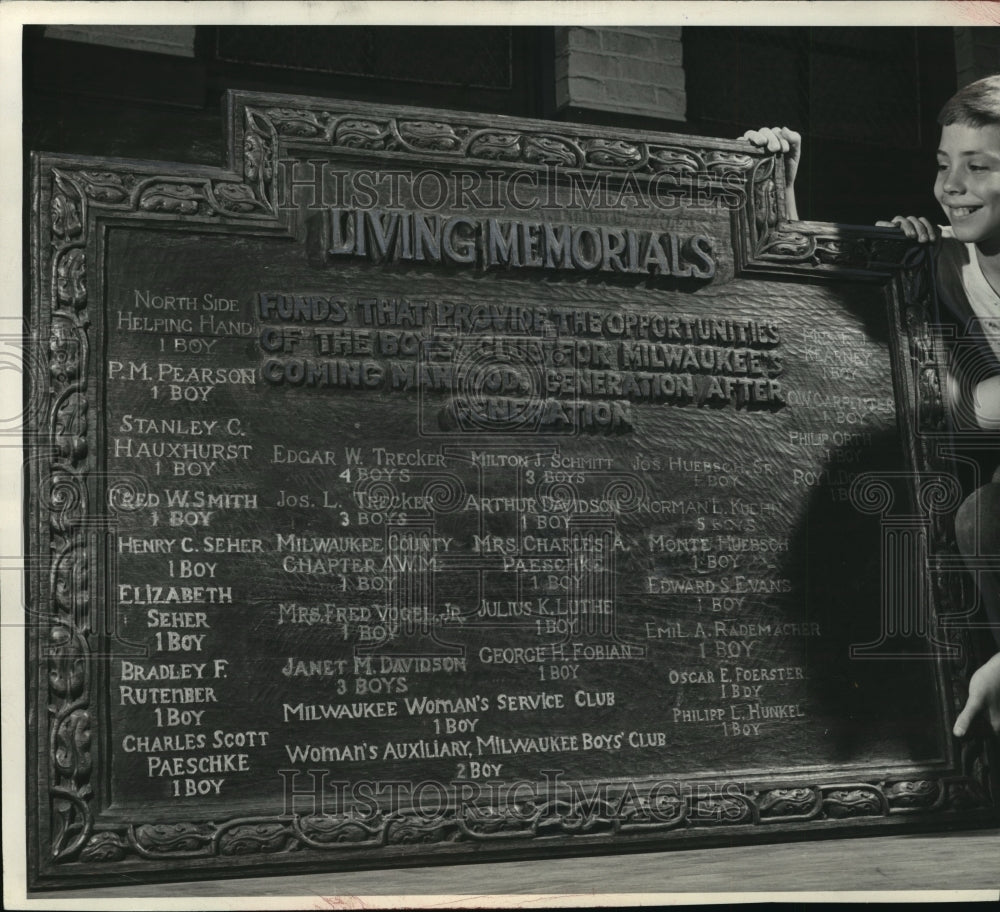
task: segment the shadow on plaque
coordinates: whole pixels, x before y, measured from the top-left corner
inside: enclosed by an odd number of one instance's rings
[[[859,460],[865,471],[882,480],[892,505],[883,515],[862,512],[842,487],[823,485],[813,488],[801,522],[792,532],[785,574],[802,601],[794,612],[819,625],[822,636],[810,638],[807,649],[810,703],[823,719],[830,761],[838,764],[920,761],[942,756],[944,747],[936,727],[938,697],[935,682],[935,639],[942,635],[921,620],[929,610],[926,604],[914,604],[928,594],[919,582],[927,574],[911,564],[924,556],[915,543],[921,538],[915,520],[905,518],[915,513],[911,474],[904,470],[899,435],[889,431],[873,433]],[[830,473],[849,464],[831,452]]]

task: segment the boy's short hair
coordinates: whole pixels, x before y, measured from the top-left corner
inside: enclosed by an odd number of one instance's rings
[[[943,107],[938,117],[938,123],[941,127],[956,123],[977,127],[1000,125],[1000,75],[993,75],[973,82],[960,89]]]

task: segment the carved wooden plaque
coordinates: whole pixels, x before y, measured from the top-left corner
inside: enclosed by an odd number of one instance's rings
[[[783,184],[772,157],[737,142],[239,92],[229,98],[227,168],[36,155],[33,176],[29,471],[30,611],[30,855],[35,887],[622,850],[968,824],[996,818],[986,743],[949,735],[977,656],[964,571],[953,547],[952,516],[963,495],[949,462],[927,262],[895,232],[783,221]]]

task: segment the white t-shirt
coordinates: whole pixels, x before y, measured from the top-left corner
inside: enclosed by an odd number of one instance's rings
[[[989,349],[997,362],[996,369],[1000,373],[1000,296],[990,285],[982,271],[974,244],[956,240],[949,225],[943,229],[936,253],[936,281],[939,298],[952,317],[958,320],[960,332],[965,339],[976,344],[986,357]]]

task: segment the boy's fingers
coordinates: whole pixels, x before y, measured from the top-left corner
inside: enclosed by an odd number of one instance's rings
[[[746,131],[741,138],[750,142],[771,152],[780,152],[786,155],[793,150],[793,146],[797,146],[800,142],[799,134],[785,127],[761,128]]]
[[[921,243],[929,243],[935,240],[935,231],[928,221],[924,218],[917,218],[913,217],[911,221],[917,233],[917,240]]]
[[[936,228],[924,217],[906,217],[897,215],[890,222],[880,221],[875,225],[886,227],[894,226],[900,228],[908,239],[916,240],[920,243],[928,243],[935,240],[937,235]]]
[[[983,704],[982,696],[976,693],[970,693],[968,701],[956,720],[953,729],[953,734],[957,737],[962,737],[967,733],[974,718],[982,708]]]
[[[761,138],[761,145],[765,145],[768,151],[775,152],[780,150],[780,141],[772,128],[761,127],[758,131]]]
[[[924,217],[920,217],[919,221],[924,227],[927,233],[929,240],[932,241],[936,240],[938,232],[936,226]]]
[[[782,127],[781,130],[784,137],[793,145],[799,145],[801,142],[801,136],[798,132],[787,127]]]
[[[917,239],[917,231],[909,218],[896,215],[891,221],[892,224],[901,229],[908,238],[913,239]]]
[[[785,127],[761,127],[757,129],[748,130],[740,137],[758,148],[773,153],[778,153],[783,156],[786,182],[791,187],[794,182],[801,150],[801,138],[799,134]]]

